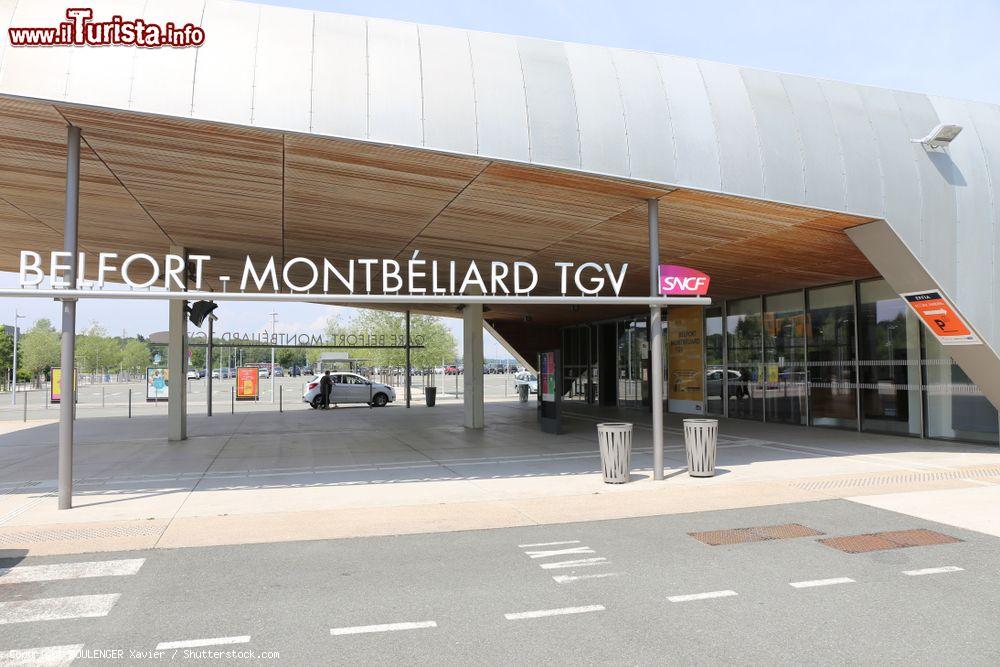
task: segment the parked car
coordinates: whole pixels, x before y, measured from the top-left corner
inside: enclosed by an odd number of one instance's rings
[[[331,404],[364,403],[374,407],[384,407],[389,403],[395,401],[396,395],[392,387],[378,382],[371,382],[358,374],[346,372],[334,372],[330,374],[333,383],[330,400]],[[303,401],[315,409],[321,406],[320,383],[321,375],[316,375],[304,386]]]
[[[449,365],[444,368],[444,375],[456,375],[461,373],[459,367],[455,365]]]
[[[524,371],[516,374],[514,380],[515,392],[519,386],[527,384],[529,388],[529,393],[533,394],[537,394],[538,390],[538,384],[537,375],[530,372]]]
[[[258,379],[268,379],[270,376],[270,370],[266,367],[260,367],[258,374]]]
[[[201,375],[199,371],[195,369],[189,369],[186,376],[188,380],[196,380],[201,378]]]

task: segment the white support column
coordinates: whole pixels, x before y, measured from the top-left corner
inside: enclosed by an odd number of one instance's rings
[[[168,371],[169,375],[168,410],[168,441],[181,441],[187,439],[187,334],[187,315],[184,309],[185,302],[181,300],[173,300],[169,302],[168,346]],[[172,246],[169,253],[186,257],[186,251],[184,247]]]
[[[653,480],[664,480],[664,458],[663,375],[661,311],[660,306],[650,306],[650,313],[651,389],[653,448]],[[647,205],[649,236],[650,270],[650,296],[658,296],[659,241],[658,200],[649,198]]]
[[[483,365],[484,361],[483,344],[483,304],[466,304],[463,310],[463,357],[464,375],[463,379],[464,393],[464,424],[467,429],[484,429],[484,384]]]

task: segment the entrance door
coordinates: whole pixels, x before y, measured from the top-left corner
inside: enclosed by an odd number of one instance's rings
[[[618,406],[623,407],[640,407],[648,402],[649,383],[648,385],[649,354],[648,331],[644,318],[618,322],[618,348],[617,352],[618,364]]]

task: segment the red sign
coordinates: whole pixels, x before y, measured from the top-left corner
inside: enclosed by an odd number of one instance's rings
[[[688,267],[673,265],[659,265],[659,294],[663,296],[702,296],[708,293],[710,278],[707,274]]]
[[[257,400],[259,393],[259,368],[255,367],[242,367],[237,368],[236,379],[236,400]]]
[[[937,291],[929,291],[901,294],[916,314],[934,334],[942,345],[974,344],[979,343],[979,339],[950,303]]]

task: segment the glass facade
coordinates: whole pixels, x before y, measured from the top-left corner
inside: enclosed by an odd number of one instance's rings
[[[703,309],[704,412],[710,415],[932,438],[999,444],[998,412],[884,280],[874,279],[729,301]],[[648,320],[643,316],[565,328],[563,334],[566,398],[619,407],[646,408],[650,405]],[[664,379],[669,378],[668,324],[664,318]]]

